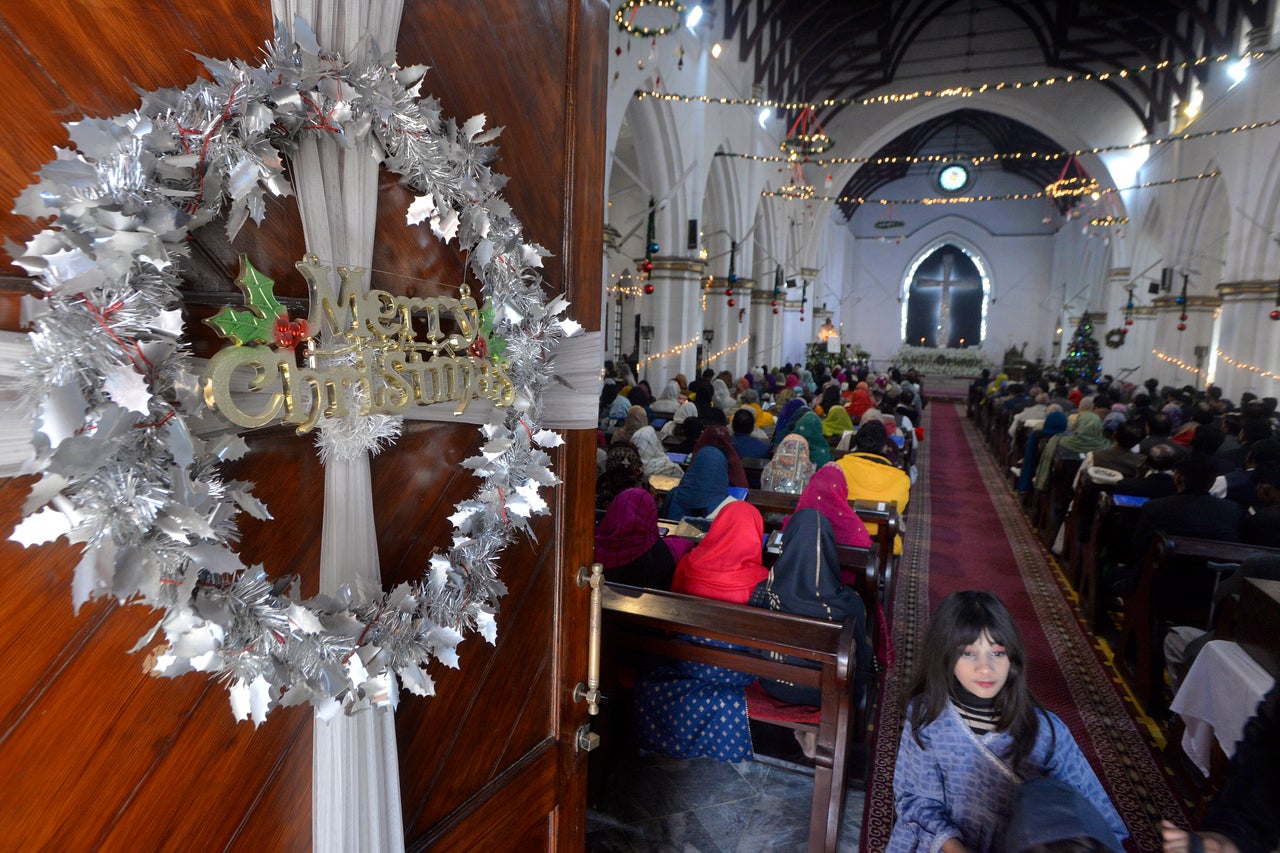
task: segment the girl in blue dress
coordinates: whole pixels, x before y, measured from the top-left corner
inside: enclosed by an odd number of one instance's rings
[[[1062,720],[1039,705],[1028,689],[1022,641],[1007,609],[992,593],[966,590],[949,595],[935,611],[923,645],[921,663],[908,691],[906,717],[895,769],[894,788],[897,819],[886,852],[1002,853],[1015,795],[1022,780],[1050,775],[1071,785],[1099,809],[1118,842],[1129,834],[1099,781]]]

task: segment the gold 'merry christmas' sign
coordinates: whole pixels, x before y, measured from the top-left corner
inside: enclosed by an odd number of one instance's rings
[[[242,255],[241,272],[236,282],[245,296],[249,311],[225,308],[205,322],[234,343],[211,357],[203,384],[206,403],[236,425],[252,428],[264,426],[276,419],[296,425],[299,435],[313,429],[321,418],[346,418],[354,401],[361,415],[401,413],[411,406],[457,400],[456,414],[462,414],[472,399],[488,399],[501,408],[512,405],[515,389],[503,366],[505,341],[492,334],[492,310],[482,311],[464,283],[459,298],[398,296],[381,290],[363,291],[364,269],[338,267],[339,293],[333,294],[329,268],[312,255],[295,265],[308,281],[310,308],[306,321],[292,320],[273,293],[274,282],[258,271]],[[268,393],[265,405],[256,412],[245,411],[231,395],[232,375],[241,367],[255,370],[249,390]],[[305,343],[306,366],[299,365],[295,347]]]

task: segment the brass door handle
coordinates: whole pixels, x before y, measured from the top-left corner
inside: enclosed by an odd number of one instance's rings
[[[587,701],[589,715],[598,715],[600,698],[599,683],[602,601],[601,591],[603,564],[594,562],[589,570],[586,566],[580,568],[577,577],[578,587],[590,587],[590,602],[588,652],[588,670],[586,682],[580,682],[574,687],[574,701]]]

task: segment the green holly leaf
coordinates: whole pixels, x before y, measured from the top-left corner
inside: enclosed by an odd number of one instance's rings
[[[486,305],[481,309],[480,316],[480,335],[487,338],[492,334],[494,323],[494,311],[491,303]]]
[[[237,311],[229,307],[225,307],[215,315],[204,322],[213,327],[221,336],[230,340],[236,345],[241,346],[257,343],[270,343],[274,338],[274,320],[266,320],[248,311]]]
[[[488,345],[490,357],[499,360],[505,360],[504,355],[507,345],[507,341],[503,336],[491,335],[488,339]]]
[[[277,317],[287,314],[287,310],[273,294],[274,282],[255,268],[245,255],[241,255],[241,272],[235,281],[245,298],[250,311],[239,311],[226,307],[205,321],[222,336],[241,346],[260,342],[269,343],[274,340],[274,329]]]

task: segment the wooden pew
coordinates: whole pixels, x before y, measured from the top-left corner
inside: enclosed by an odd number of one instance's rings
[[[1247,557],[1260,554],[1280,555],[1280,549],[1170,535],[1158,531],[1144,556],[1141,576],[1133,592],[1125,601],[1123,625],[1115,650],[1115,664],[1149,715],[1165,711],[1163,637],[1168,628],[1177,625],[1203,626],[1207,623],[1216,573],[1208,568],[1207,562],[1240,564]]]
[[[877,596],[886,608],[886,615],[891,604],[897,562],[894,552],[894,542],[901,528],[901,524],[895,502],[878,502],[854,499],[850,504],[863,523],[877,524],[875,539]],[[780,524],[767,520],[770,513],[789,515],[795,512],[798,496],[782,493],[760,490],[749,490],[746,500],[766,515],[766,531],[780,528]]]
[[[861,707],[855,707],[854,683],[857,641],[853,620],[839,624],[697,597],[606,583],[603,588],[605,673],[617,665],[620,650],[704,663],[820,689],[822,700],[818,725],[806,723],[779,723],[798,730],[817,732],[815,778],[808,845],[808,851],[833,851],[837,849],[853,743],[870,741],[867,725],[874,717],[875,681],[868,682]],[[730,642],[747,650],[714,648],[689,641],[682,634]],[[819,670],[760,655],[771,651],[818,663]]]
[[[1102,551],[1109,541],[1113,544],[1121,539],[1127,541],[1132,538],[1131,534],[1117,533],[1117,530],[1131,531],[1141,507],[1117,505],[1116,496],[1104,491],[1096,495],[1094,512],[1085,541],[1079,545],[1079,583],[1077,587],[1081,607],[1087,628],[1094,634],[1102,634],[1106,625],[1106,605],[1108,591],[1104,585]]]
[[[1083,454],[1064,451],[1057,454],[1050,469],[1050,478],[1046,489],[1037,493],[1035,524],[1038,535],[1047,548],[1052,546],[1059,525],[1063,520],[1073,493],[1075,476],[1083,460]]]

